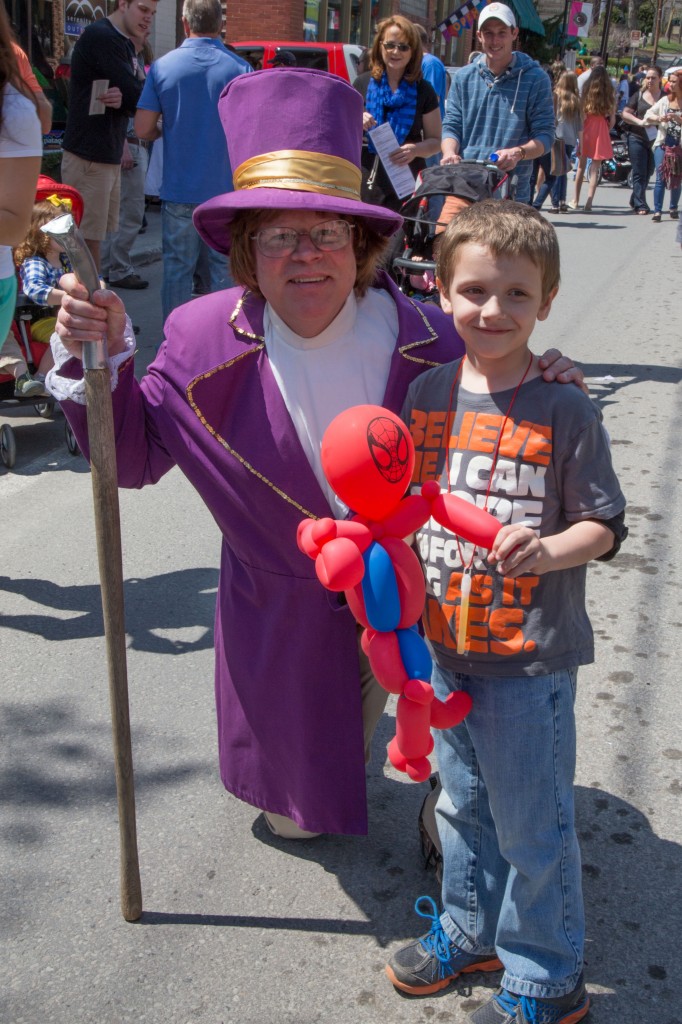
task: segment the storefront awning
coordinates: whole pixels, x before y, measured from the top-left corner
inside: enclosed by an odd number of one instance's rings
[[[539,35],[545,36],[545,29],[532,0],[508,0],[508,2],[516,14],[519,27]]]

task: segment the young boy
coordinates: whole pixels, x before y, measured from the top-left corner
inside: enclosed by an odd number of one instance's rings
[[[438,284],[443,301],[467,347],[463,360],[428,371],[411,384],[403,411],[416,446],[415,486],[428,479],[494,513],[503,524],[491,552],[473,550],[431,521],[417,536],[428,582],[424,626],[434,659],[433,684],[437,698],[462,688],[471,694],[474,708],[459,727],[434,734],[442,788],[436,811],[443,852],[442,915],[428,896],[417,901],[417,912],[432,920],[431,932],[396,952],[386,969],[393,984],[412,995],[428,995],[450,984],[459,974],[505,968],[498,994],[471,1015],[473,1024],[572,1024],[584,1018],[590,1005],[583,979],[584,918],[579,847],[574,825],[575,713],[576,668],[593,661],[593,636],[585,608],[586,562],[613,557],[624,537],[624,499],[614,472],[598,411],[580,389],[545,383],[528,343],[536,320],[546,320],[559,285],[559,251],[555,230],[533,208],[510,202],[485,201],[460,213],[446,229],[438,259]]]

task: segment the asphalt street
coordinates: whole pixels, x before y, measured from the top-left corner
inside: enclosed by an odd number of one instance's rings
[[[141,492],[121,492],[128,659],[144,913],[139,923],[126,924],[119,910],[118,839],[109,714],[89,471],[82,457],[69,455],[63,440],[63,417],[42,421],[30,407],[3,403],[0,421],[15,426],[18,452],[13,470],[0,466],[3,553],[0,568],[0,743],[0,1020],[10,1024],[418,1024],[433,1021],[464,1024],[467,1013],[490,995],[496,976],[474,976],[434,997],[419,1000],[397,995],[382,971],[389,953],[425,930],[412,908],[418,894],[438,895],[435,877],[422,868],[416,821],[427,786],[408,783],[384,761],[394,722],[390,712],[382,719],[368,776],[370,831],[366,838],[327,837],[294,845],[270,836],[258,811],[225,794],[218,776],[212,681],[212,631],[220,546],[214,521],[178,472]],[[588,605],[597,637],[597,663],[579,672],[577,808],[588,924],[586,979],[592,999],[591,1024],[682,1024],[679,967],[682,932],[678,901],[682,882],[682,692],[680,688],[680,378],[682,249],[674,243],[675,223],[629,215],[625,188],[600,187],[595,211],[553,216],[562,248],[563,284],[550,317],[536,332],[535,351],[554,344],[582,364],[611,436],[614,460],[628,501],[629,538],[615,562],[591,566]],[[150,361],[160,337],[160,262],[143,267],[150,289],[124,296],[139,333],[138,371]],[[158,257],[158,211],[153,210],[137,256]]]

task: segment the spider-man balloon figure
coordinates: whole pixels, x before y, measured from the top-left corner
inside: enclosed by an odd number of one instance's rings
[[[334,418],[324,435],[321,454],[323,470],[333,490],[356,514],[347,520],[305,519],[298,527],[298,547],[315,561],[318,580],[330,591],[344,591],[353,615],[365,628],[361,641],[377,680],[388,692],[397,694],[396,735],[387,748],[391,764],[417,782],[427,780],[431,770],[428,757],[434,747],[430,728],[448,728],[460,723],[471,708],[471,698],[463,692],[452,692],[444,702],[435,698],[430,682],[432,659],[417,627],[425,601],[425,578],[417,556],[402,540],[431,519],[482,549],[490,549],[501,525],[491,514],[452,494],[442,493],[436,480],[423,484],[420,494],[406,495],[414,467],[414,446],[408,430],[400,418],[382,407],[367,405],[353,407]]]

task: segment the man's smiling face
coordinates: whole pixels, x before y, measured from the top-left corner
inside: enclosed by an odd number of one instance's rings
[[[497,18],[490,18],[485,22],[483,27],[477,34],[480,46],[486,57],[488,66],[496,75],[507,68],[512,59],[513,47],[518,35],[518,28],[512,28]]]

